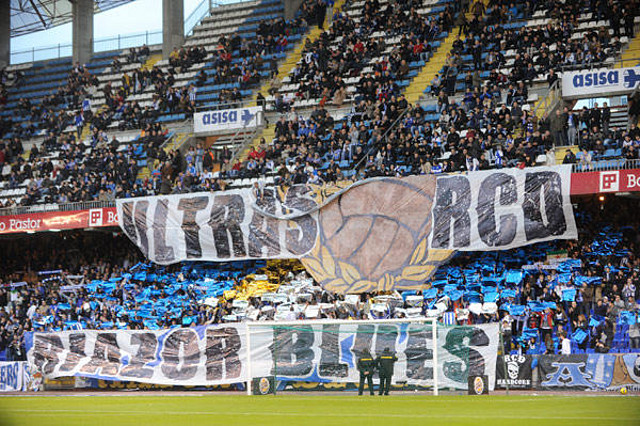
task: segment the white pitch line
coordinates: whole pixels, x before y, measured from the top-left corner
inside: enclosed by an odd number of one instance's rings
[[[346,394],[338,396],[326,396],[322,395],[312,396],[290,395],[282,395],[272,396],[275,398],[291,398],[290,401],[308,401],[312,400],[317,401],[319,397],[324,401],[362,401],[366,402],[372,399],[386,400],[391,399],[398,401],[403,399],[409,402],[415,400],[419,400],[424,403],[438,403],[447,397],[447,404],[454,403],[469,403],[471,399],[463,398],[467,395],[448,395],[437,397],[430,395],[391,395],[391,398],[370,398],[366,395],[356,399],[356,394]],[[0,393],[0,399],[5,398],[90,398],[94,397],[103,398],[123,398],[132,396],[143,398],[154,398],[158,397],[165,398],[186,397],[184,398],[199,397],[221,398],[221,401],[228,397],[235,397],[241,395],[217,395],[214,393],[207,394],[197,393],[187,395],[183,394],[154,394],[135,392],[130,394],[116,394],[106,393],[84,394],[42,395],[35,394],[13,395],[4,395]],[[508,398],[517,397],[516,402],[540,402],[541,399],[567,399],[601,397],[633,397],[636,395],[598,395],[580,394],[576,393],[576,395],[536,395],[525,398],[525,395],[520,396],[516,395],[509,396]],[[497,395],[499,399],[504,395]]]
[[[459,418],[470,419],[482,418],[524,420],[522,419],[542,420],[637,420],[637,417],[606,417],[600,416],[596,417],[584,416],[515,416],[490,414],[485,417],[477,414],[469,415],[435,414],[406,414],[376,413],[375,417],[400,418],[446,418],[455,419]],[[213,415],[222,416],[226,415],[231,416],[239,415],[246,416],[275,416],[298,417],[350,417],[357,418],[370,417],[371,413],[319,413],[297,412],[239,412],[217,411],[162,411],[153,413],[157,415],[177,415],[181,416],[190,415]],[[87,415],[125,416],[130,415],[139,415],[150,416],[149,411],[130,410],[110,411],[55,409],[48,410],[44,409],[14,409],[10,408],[3,411],[25,414],[29,414],[41,416],[56,413]]]

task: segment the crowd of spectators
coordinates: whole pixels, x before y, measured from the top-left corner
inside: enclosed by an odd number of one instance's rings
[[[437,75],[431,85],[437,100],[435,122],[426,109],[408,105],[395,83],[408,69],[407,62],[428,58],[429,42],[452,27],[457,13],[448,4],[443,12],[424,17],[416,12],[421,2],[407,1],[381,7],[376,1],[366,1],[360,22],[338,12],[328,30],[304,49],[303,60],[291,73],[291,81],[301,83],[297,97],[331,99],[338,105],[346,98],[345,77],[358,76],[371,59],[383,57],[373,63],[373,73],[363,73],[356,88],[352,113],[336,123],[321,103],[305,120],[278,95],[275,102],[282,114],[275,125],[275,140],[265,141],[250,151],[246,161],[232,163],[232,152],[193,147],[186,153],[160,149],[166,133],[153,122],[161,112],[193,112],[198,89],[212,80],[203,70],[194,83],[179,89],[174,87],[175,75],[208,58],[207,50],[197,47],[174,49],[168,70],[142,68],[122,75],[122,85],[115,90],[108,84],[102,88],[108,108],[93,115],[88,93],[99,81],[82,65],[73,66],[67,85],[36,107],[26,99],[19,101],[18,112],[49,121],[48,133],[42,146],[33,148],[28,159],[24,159],[21,140],[28,135],[18,134],[0,145],[0,165],[12,164],[7,188],[16,188],[27,182],[27,192],[20,203],[108,200],[120,197],[225,189],[225,179],[248,178],[275,175],[276,184],[332,182],[366,177],[481,170],[493,167],[529,166],[554,163],[553,145],[578,144],[584,153],[567,155],[564,161],[590,164],[608,149],[620,149],[624,159],[638,159],[639,130],[632,124],[630,130],[609,127],[611,113],[607,104],[575,113],[568,108],[537,120],[526,106],[529,80],[520,71],[532,68],[554,80],[554,66],[565,63],[566,55],[576,51],[600,50],[612,40],[605,30],[586,35],[581,46],[549,48],[568,38],[576,24],[575,12],[584,9],[584,2],[570,2],[563,10],[556,2],[540,5],[493,2],[486,17],[479,1],[472,6],[473,19],[457,21],[469,38],[456,40],[445,65],[445,79],[465,69],[460,56],[470,53],[474,62],[465,78],[466,92],[459,102],[450,101],[446,81]],[[277,19],[260,23],[255,41],[234,36],[220,38],[218,48],[210,57],[214,83],[250,83],[262,65],[262,54],[276,52],[281,39],[313,22],[322,27],[327,8],[324,1],[305,1],[300,15],[292,21]],[[120,121],[120,130],[144,128],[141,144],[153,172],[147,180],[136,181],[138,167],[133,145],[121,150],[117,141],[107,141],[106,130],[114,120]],[[541,7],[553,10],[553,22],[539,28],[506,29],[500,26],[520,16],[530,16]],[[506,79],[496,71],[505,63],[501,52],[511,48],[517,50],[512,75]],[[376,30],[403,37],[391,54],[384,56],[385,38],[370,38]],[[144,107],[126,98],[152,86],[155,92],[153,105]],[[143,63],[149,56],[148,48],[131,49],[125,60],[130,63]],[[74,117],[45,108],[63,103],[78,109]],[[239,102],[242,97],[237,87],[224,92],[224,101]],[[84,127],[91,126],[90,147],[78,141]],[[61,132],[71,121],[78,127],[77,137]],[[610,11],[596,1],[597,14],[610,20]],[[231,66],[232,52],[239,49],[244,60]],[[621,12],[623,24],[633,10],[627,5]],[[119,71],[122,65],[116,57],[111,68]],[[490,71],[488,80],[480,78],[480,70]],[[59,152],[57,159],[45,158],[53,151]],[[30,127],[19,126],[27,134]],[[620,35],[614,28],[614,39]]]
[[[495,167],[534,166],[539,155],[547,153],[553,147],[553,140],[549,131],[540,132],[533,124],[530,114],[516,103],[511,108],[504,105],[496,111],[488,106],[475,106],[471,103],[449,105],[442,110],[438,121],[431,121],[424,108],[409,106],[403,95],[380,101],[361,101],[345,119],[336,122],[323,107],[316,106],[306,120],[293,110],[281,115],[275,126],[275,137],[273,141],[261,141],[258,147],[252,148],[245,163],[232,164],[227,160],[223,160],[220,177],[252,178],[275,173],[282,183],[331,182],[344,179],[357,179],[375,176],[396,176],[445,172],[482,170]]]
[[[29,205],[42,201],[51,202],[86,201],[161,194],[222,190],[234,179],[274,176],[274,184],[326,183],[380,176],[395,176],[554,164],[553,144],[562,145],[564,140],[574,140],[583,150],[578,156],[568,151],[564,163],[578,163],[591,170],[607,150],[617,150],[615,155],[630,160],[637,159],[640,145],[640,131],[634,123],[629,130],[608,127],[610,112],[607,105],[582,110],[579,115],[566,109],[550,119],[545,116],[534,125],[531,115],[516,103],[495,109],[488,105],[477,106],[472,102],[448,105],[441,110],[438,121],[430,121],[428,113],[421,107],[412,107],[401,95],[387,100],[363,101],[344,119],[336,122],[324,107],[316,106],[307,119],[292,109],[275,123],[275,139],[269,142],[264,140],[249,151],[246,161],[232,163],[232,152],[227,148],[220,151],[198,145],[190,147],[184,154],[175,150],[166,153],[162,147],[167,132],[156,125],[147,124],[143,137],[122,149],[118,140],[109,140],[105,131],[94,126],[88,146],[78,142],[73,134],[49,135],[40,148],[32,149],[29,160],[22,159],[20,139],[14,138],[3,150],[16,160],[8,178],[9,188],[16,188],[27,181],[28,191],[20,204]],[[143,149],[153,173],[144,181],[135,181],[138,169],[135,148],[138,144]],[[59,153],[55,161],[42,157],[51,152]],[[541,163],[539,155],[546,155]]]
[[[119,75],[121,84],[113,85],[108,82],[99,88],[105,100],[105,108],[90,103],[100,83],[96,75],[91,74],[86,66],[76,63],[72,68],[66,83],[53,94],[33,103],[27,98],[20,99],[16,108],[16,115],[29,117],[29,124],[13,125],[10,120],[1,120],[0,135],[11,133],[12,137],[0,141],[0,171],[7,164],[11,166],[10,172],[5,178],[11,190],[27,182],[27,194],[19,200],[21,205],[30,205],[39,202],[83,201],[160,193],[163,181],[157,175],[144,182],[136,182],[137,163],[132,146],[120,151],[115,144],[98,139],[95,135],[104,135],[115,121],[120,131],[141,129],[144,137],[153,139],[160,130],[156,120],[163,114],[193,113],[196,109],[198,88],[208,84],[238,83],[237,88],[221,90],[219,100],[229,106],[238,105],[242,99],[241,91],[258,82],[265,55],[285,51],[288,36],[306,31],[309,21],[322,27],[327,6],[324,0],[310,0],[303,3],[300,14],[292,20],[277,19],[260,22],[256,38],[242,38],[238,34],[221,36],[213,53],[199,46],[177,48],[170,54],[168,67],[154,66],[150,68],[143,66],[150,55],[149,47],[132,48],[122,57],[115,57],[108,70]],[[188,173],[189,164],[177,163],[172,172],[160,176],[168,178],[163,189],[185,191],[180,175]],[[186,85],[176,85],[176,76],[206,61],[213,72],[209,74],[202,68],[195,80]],[[152,160],[158,159],[165,163],[165,156],[176,157],[177,153],[166,154],[159,149],[161,140],[150,144],[143,138],[144,151]],[[6,83],[17,88],[22,80],[22,73],[3,73],[0,94],[6,102]],[[32,149],[28,159],[22,158],[24,151],[22,142],[44,131],[45,137],[43,144]],[[130,97],[150,90],[154,91],[151,105],[143,105]],[[80,140],[86,127],[91,129],[90,153],[86,153],[87,145]],[[123,72],[123,64],[141,64],[137,70]],[[0,201],[2,207],[12,206],[15,200]],[[77,128],[75,135],[65,131],[69,125]],[[198,188],[211,188],[203,179]],[[273,60],[269,68],[274,72],[278,66]],[[196,187],[187,176],[187,188]],[[60,156],[51,158],[52,151],[60,151]]]
[[[276,111],[285,113],[296,99],[318,99],[340,106],[348,95],[345,80],[351,77],[361,77],[353,97],[356,102],[383,100],[399,95],[399,88],[395,82],[402,79],[409,73],[409,62],[429,59],[431,51],[430,43],[438,38],[441,33],[452,28],[455,17],[455,11],[447,3],[444,11],[438,14],[422,15],[416,11],[422,7],[422,1],[416,0],[389,3],[383,8],[377,0],[367,0],[362,9],[361,19],[357,21],[347,14],[338,12],[334,16],[331,26],[319,36],[317,40],[306,44],[302,53],[303,60],[289,73],[290,83],[300,83],[293,97],[288,94],[283,95],[276,90],[274,104]],[[400,42],[389,54],[385,53],[387,46],[385,38],[401,36]],[[386,37],[373,36],[381,31]],[[364,71],[367,66],[374,68],[371,72]]]
[[[564,159],[564,163],[578,163],[582,169],[594,169],[594,163],[599,160],[617,158],[630,161],[639,159],[638,151],[640,147],[640,130],[635,122],[631,122],[628,129],[618,126],[610,128],[611,111],[606,101],[601,108],[596,102],[592,108],[585,107],[581,110],[571,111],[565,107],[563,111],[558,110],[551,118],[544,116],[539,123],[540,128],[551,131],[554,141],[558,146],[569,145],[577,145],[581,151],[576,155],[568,149]]]
[[[607,58],[613,58],[621,49],[621,27],[625,30],[625,36],[631,39],[634,34],[634,19],[638,14],[638,2],[620,3],[606,0],[592,1],[583,0],[515,3],[507,0],[490,1],[491,12],[482,17],[482,5],[469,23],[464,16],[458,24],[465,37],[463,41],[459,36],[454,42],[441,75],[432,81],[432,95],[437,96],[442,90],[449,95],[455,94],[459,74],[464,76],[464,89],[480,95],[491,91],[495,86],[515,92],[523,89],[524,84],[531,84],[536,78],[546,78],[550,87],[558,78],[558,73],[565,69],[574,69],[603,64]],[[608,20],[608,25],[591,25],[579,40],[571,37],[578,29],[580,14],[590,12],[592,21]],[[511,24],[518,19],[531,19],[535,12],[545,11],[542,17],[550,20],[542,25],[513,28]],[[505,55],[509,50],[514,52],[513,63],[507,66]],[[481,78],[483,71],[490,74]],[[472,59],[463,60],[465,55]],[[613,34],[608,33],[611,27]]]
[[[136,182],[139,169],[137,159],[143,151],[150,152],[157,152],[166,139],[167,131],[157,124],[149,124],[133,143],[122,143],[114,136],[109,139],[107,132],[94,127],[91,135],[87,142],[79,142],[75,134],[48,135],[40,146],[31,148],[28,160],[20,156],[18,150],[12,150],[16,156],[7,179],[7,189],[15,189],[26,185],[26,193],[21,197],[19,205],[26,206],[43,203],[64,203],[86,201],[111,201],[115,199],[154,194],[153,182]],[[0,202],[1,207],[12,207],[16,205],[14,198],[10,198]]]
[[[353,296],[341,296],[326,292],[316,285],[296,260],[267,264],[259,261],[214,264],[188,262],[165,267],[144,263],[140,253],[124,236],[77,231],[56,235],[39,234],[26,239],[7,240],[0,249],[4,260],[0,268],[0,350],[8,359],[25,359],[23,332],[86,329],[155,329],[241,321],[247,319],[266,321],[324,318],[351,319],[369,319],[437,316],[444,322],[461,325],[500,322],[505,336],[505,350],[532,353],[557,353],[564,349],[560,341],[565,336],[570,339],[574,351],[623,351],[640,348],[640,333],[637,320],[640,279],[640,269],[638,221],[633,217],[634,201],[612,200],[605,202],[581,202],[577,211],[580,238],[576,241],[545,243],[505,252],[459,254],[447,265],[440,267],[423,291],[391,292]],[[620,335],[628,332],[628,339]]]

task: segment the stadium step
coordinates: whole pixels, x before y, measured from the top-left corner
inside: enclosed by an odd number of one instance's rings
[[[616,68],[629,67],[634,67],[640,65],[640,46],[640,31],[636,31],[636,35],[629,43],[626,49],[622,53],[620,58],[621,60],[616,64]]]
[[[277,77],[281,81],[285,78],[302,58],[302,53],[306,45],[308,39],[310,43],[314,43],[320,36],[324,30],[320,29],[315,25],[305,37],[301,39],[296,48],[288,54],[284,62],[279,67]],[[238,156],[239,161],[245,161],[251,148],[257,145],[259,141],[263,138],[267,141],[272,140],[275,134],[275,123],[270,126],[266,125],[262,132],[258,132],[252,143]],[[347,0],[336,0],[334,4],[329,16],[325,23],[325,28],[329,28],[333,17],[336,12],[341,10]],[[252,100],[248,106],[257,106],[256,98],[258,93],[266,94],[270,86],[270,79],[263,83],[259,90],[254,91]]]
[[[91,136],[91,125],[87,124],[83,127],[83,130],[80,137],[80,141],[84,141],[89,139]]]
[[[423,94],[424,89],[426,89],[436,74],[438,74],[444,65],[448,54],[451,50],[453,44],[456,39],[458,31],[456,26],[448,35],[437,50],[434,55],[425,65],[416,77],[412,81],[405,91],[405,96],[408,103],[412,104],[418,101]]]
[[[193,136],[193,133],[187,132],[181,133],[176,133],[172,139],[165,145],[163,146],[163,150],[168,153],[172,150],[179,149],[187,141]],[[152,173],[152,169],[154,169],[154,164],[142,167],[139,171],[138,170],[137,179],[143,180],[150,178]]]
[[[279,67],[277,77],[281,82],[290,72],[302,58],[302,53],[305,47],[307,39],[311,43],[315,42],[324,31],[316,26],[313,26],[306,37],[302,37],[295,48],[289,52],[283,63]],[[267,94],[270,87],[270,78],[268,78],[257,91],[254,91],[252,99],[248,106],[257,106],[257,93]],[[342,8],[346,0],[337,0],[334,4],[333,8],[330,14],[330,18],[325,23],[325,27],[328,28],[331,24],[331,20],[334,13]]]
[[[539,96],[537,101],[534,104],[532,109],[538,119],[542,119],[545,112],[552,113],[555,106],[559,100],[560,91],[559,89],[554,91],[547,90],[544,96]]]
[[[434,55],[425,65],[404,92],[406,100],[411,104],[420,100],[424,93],[424,90],[429,86],[431,81],[440,71],[443,67],[446,61],[447,55],[451,50],[454,42],[460,32],[460,26],[452,28],[452,29],[436,51]],[[470,22],[473,17],[472,11],[475,4],[479,2],[484,4],[486,10],[490,0],[479,0],[470,3],[468,11],[465,15]]]
[[[556,165],[557,164],[562,164],[563,161],[565,156],[566,152],[567,149],[571,150],[576,156],[579,151],[579,149],[578,145],[574,145],[572,146],[559,146],[555,148]]]
[[[635,36],[629,43],[627,47],[621,55],[621,60],[616,64],[616,68],[629,67],[636,66],[640,64],[640,47],[640,30]],[[636,62],[632,62],[633,59]]]
[[[162,55],[160,54],[155,54],[150,56],[147,60],[141,67],[142,70],[147,70],[147,71],[152,69],[154,65],[162,59]]]
[[[285,60],[279,67],[277,76],[280,81],[286,76],[287,76],[301,58],[301,54],[304,48],[307,39],[314,43],[322,32],[319,28],[315,27],[306,35],[307,36],[302,38],[294,50],[290,51]],[[262,85],[258,90],[254,91],[252,99],[248,106],[257,106],[257,94],[261,93],[264,95],[268,93],[268,89],[271,87],[270,83],[271,79],[269,78],[264,81]]]

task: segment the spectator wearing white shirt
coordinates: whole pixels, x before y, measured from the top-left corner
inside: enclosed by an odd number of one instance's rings
[[[561,354],[564,355],[571,355],[571,344],[570,340],[566,335],[562,335],[561,338],[562,338],[561,347]]]

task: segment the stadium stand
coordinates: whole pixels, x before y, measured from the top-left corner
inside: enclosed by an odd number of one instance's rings
[[[635,129],[626,132],[603,121],[597,129],[576,118],[574,126],[568,126],[569,110],[557,117],[536,117],[533,110],[539,97],[527,83],[547,87],[548,74],[559,76],[564,65],[587,66],[610,60],[624,50],[633,31],[626,16],[638,19],[630,7],[623,8],[620,29],[585,35],[584,28],[605,28],[601,14],[566,15],[555,3],[534,6],[517,3],[511,9],[498,1],[485,10],[482,2],[473,3],[466,14],[456,2],[402,2],[396,9],[388,3],[360,2],[339,3],[327,29],[298,44],[299,61],[281,81],[277,75],[277,60],[285,60],[284,38],[288,50],[307,32],[308,22],[318,23],[318,6],[312,1],[304,3],[295,20],[284,22],[281,3],[252,2],[220,7],[194,29],[193,35],[165,61],[159,60],[156,47],[97,55],[90,64],[72,66],[68,59],[19,67],[22,77],[10,80],[3,117],[9,117],[15,107],[20,118],[4,136],[2,206],[29,205],[58,201],[39,188],[46,175],[34,178],[32,170],[47,170],[53,182],[59,181],[54,169],[67,167],[48,146],[64,144],[56,139],[81,140],[80,150],[90,153],[100,136],[121,141],[115,153],[137,173],[119,182],[90,173],[91,184],[82,200],[95,200],[115,197],[189,191],[206,188],[251,186],[259,177],[261,185],[283,180],[319,182],[377,176],[551,164],[564,160],[564,150],[552,150],[554,145],[569,143],[578,163],[637,157]],[[270,93],[263,102],[281,116],[259,136],[257,146],[240,157],[222,144],[185,156],[190,133],[162,130],[157,124],[174,128],[195,109],[228,107],[253,97],[259,84],[268,81]],[[403,92],[427,66],[434,55],[448,57],[437,81],[426,89],[435,95],[409,107]],[[601,57],[596,58],[570,59],[585,39]],[[166,138],[151,144],[145,142],[153,130]],[[450,53],[439,48],[443,40],[453,39]],[[530,61],[536,73],[529,78],[517,70],[529,68]],[[447,75],[455,75],[458,82],[448,90]],[[556,43],[567,35],[575,42],[565,46]],[[586,6],[578,1],[571,10],[583,12]],[[283,135],[282,125],[293,128],[294,135]],[[381,19],[371,11],[381,8],[387,18]],[[288,56],[283,70],[294,65]],[[237,30],[233,39],[223,36]],[[534,47],[520,42],[531,39]]]
[[[559,352],[558,335],[564,331],[572,337],[572,353],[610,352],[640,352],[637,323],[639,293],[638,220],[631,213],[636,203],[632,200],[612,201],[603,206],[598,200],[580,205],[578,241],[545,243],[509,251],[459,254],[451,263],[439,269],[426,290],[343,296],[324,291],[310,279],[298,261],[234,262],[221,264],[188,262],[165,267],[145,263],[140,254],[125,237],[77,232],[64,237],[42,235],[26,240],[7,241],[3,246],[0,287],[0,351],[8,359],[24,359],[23,331],[91,329],[152,329],[253,320],[288,320],[321,318],[360,319],[396,318],[441,315],[452,324],[477,324],[500,321],[505,333],[507,352],[538,354]]]
[[[327,28],[323,30],[327,4],[306,0],[294,19],[285,22],[281,1],[264,0],[221,6],[195,28],[192,35],[165,60],[160,59],[157,45],[96,55],[89,64],[73,64],[66,59],[12,66],[2,72],[0,143],[0,206],[7,207],[86,201],[110,202],[118,198],[266,185],[352,181],[370,177],[438,173],[573,163],[575,172],[637,166],[640,132],[636,124],[638,103],[620,116],[605,105],[575,111],[572,104],[549,115],[535,114],[540,99],[566,70],[612,63],[621,53],[638,52],[634,24],[639,21],[637,3],[612,1],[474,2],[465,9],[456,1],[410,0],[393,2],[381,0],[337,2]],[[560,333],[570,333],[573,353],[640,351],[638,323],[638,222],[632,201],[619,200],[607,203],[580,204],[578,242],[552,242],[500,253],[460,255],[439,270],[425,291],[341,297],[321,290],[296,262],[187,263],[166,267],[146,263],[125,237],[75,232],[60,238],[41,236],[2,243],[0,296],[0,359],[25,359],[23,332],[36,330],[111,329],[151,329],[232,322],[244,319],[389,318],[441,315],[457,325],[500,321],[507,336],[505,351],[517,353],[557,353]],[[182,146],[189,137],[175,129],[194,112],[255,103],[262,103],[274,119],[244,155],[234,155],[229,146]],[[539,265],[552,251],[560,254],[551,268]]]

